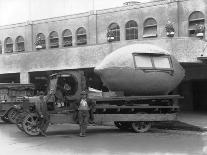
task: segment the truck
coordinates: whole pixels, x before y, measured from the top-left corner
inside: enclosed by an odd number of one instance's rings
[[[74,108],[74,104],[80,99],[82,90],[86,90],[88,92],[88,96],[95,104],[93,114],[95,123],[100,125],[109,122],[114,122],[115,126],[121,129],[129,128],[136,132],[147,132],[151,127],[152,123],[163,121],[172,121],[176,120],[176,115],[179,110],[178,100],[182,98],[180,95],[173,95],[173,90],[177,87],[184,77],[185,71],[176,59],[168,52],[154,45],[146,44],[131,44],[116,50],[104,58],[96,67],[91,69],[91,75],[88,74],[88,70],[83,68],[59,72],[50,76],[50,82],[48,91],[46,104],[49,117],[50,124],[73,123],[77,124],[77,122],[74,118],[77,112]],[[30,106],[26,109],[21,107],[15,108],[21,110],[16,119],[17,127],[30,136],[36,136],[40,134],[41,130],[39,126],[41,119],[35,109],[35,103],[41,102],[38,96],[28,97],[25,104]],[[72,89],[65,89],[65,84],[70,85]],[[100,77],[100,81],[98,83],[96,77]],[[59,90],[63,92],[59,96]],[[90,87],[95,86],[96,88]]]
[[[15,105],[19,105],[23,103],[23,96],[33,96],[35,88],[33,84],[29,84],[11,83],[0,83],[0,116],[1,118],[4,122],[15,123],[15,118],[16,112],[15,108],[11,108]]]

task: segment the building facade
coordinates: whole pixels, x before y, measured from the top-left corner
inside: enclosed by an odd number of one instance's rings
[[[185,109],[193,110],[200,109],[207,109],[205,102],[207,89],[207,64],[205,63],[207,55],[206,43],[207,31],[205,30],[207,18],[207,0],[161,0],[145,3],[137,3],[133,5],[126,3],[121,7],[102,10],[94,10],[89,12],[59,17],[32,21],[28,21],[24,23],[2,26],[0,28],[0,82],[31,83],[35,83],[44,84],[50,74],[61,70],[93,68],[108,54],[115,50],[128,44],[141,43],[148,43],[157,45],[167,50],[178,59],[186,71],[186,75],[185,79],[179,87],[178,92],[185,97],[181,105]],[[168,35],[171,30],[175,34]]]

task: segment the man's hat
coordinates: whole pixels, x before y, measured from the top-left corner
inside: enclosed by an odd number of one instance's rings
[[[82,91],[81,94],[82,95],[87,95],[87,92],[86,91]]]
[[[40,90],[39,95],[44,95],[44,93],[45,92],[41,91]]]

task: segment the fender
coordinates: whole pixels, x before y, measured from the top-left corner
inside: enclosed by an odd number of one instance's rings
[[[15,105],[11,107],[6,111],[4,113],[1,117],[2,120],[7,123],[15,123],[11,121],[8,116],[11,111],[15,111],[16,112],[15,117],[20,113],[21,113],[23,109],[21,105]]]

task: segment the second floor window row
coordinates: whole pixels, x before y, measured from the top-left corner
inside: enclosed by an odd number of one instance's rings
[[[188,22],[188,33],[189,37],[195,37],[195,36],[203,38],[205,34],[205,17],[203,13],[199,11],[194,11],[189,15]],[[73,46],[74,42],[73,43],[74,37],[73,39],[72,33],[70,29],[66,29],[62,32],[61,37],[61,41],[62,45],[60,45],[60,41],[58,33],[55,31],[53,31],[49,34],[48,39],[48,47],[51,48],[68,47]],[[2,48],[4,48],[4,53],[21,52],[25,51],[25,42],[23,36],[19,36],[15,39],[14,43],[11,37],[7,37],[4,41],[5,42],[0,42],[0,55],[2,52]],[[157,21],[153,18],[148,18],[144,21],[143,26],[143,38],[148,38],[157,37]],[[136,21],[132,20],[129,21],[125,23],[125,40],[134,40],[138,39],[138,25]],[[119,41],[120,41],[120,35],[121,31],[120,26],[116,23],[111,23],[107,28],[107,33],[106,37],[108,42]],[[75,35],[76,45],[86,45],[87,43],[87,32],[85,28],[83,27],[79,27],[76,31]],[[47,43],[45,35],[42,33],[38,33],[36,36],[34,44],[35,44],[35,48],[38,50],[42,49],[46,49],[46,45]]]

